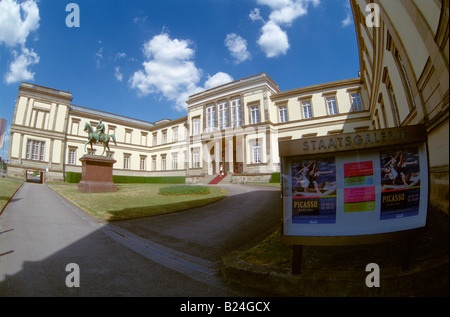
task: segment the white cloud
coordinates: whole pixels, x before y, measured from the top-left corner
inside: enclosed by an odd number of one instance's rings
[[[160,94],[169,101],[174,101],[176,109],[181,111],[186,109],[186,101],[188,96],[206,89],[198,85],[202,76],[202,71],[198,69],[193,61],[196,52],[189,46],[193,43],[187,40],[170,39],[168,33],[163,33],[155,36],[144,44],[142,52],[146,59],[143,63],[143,69],[135,72],[131,77],[129,81],[131,87],[137,90],[140,95],[144,96],[155,93]],[[210,78],[210,82],[213,81],[218,84],[224,84],[223,80],[228,80],[232,77],[227,78],[223,75],[218,75],[219,73]]]
[[[262,34],[258,40],[258,43],[268,58],[275,57],[286,53],[290,46],[287,34],[284,30],[281,29],[281,26],[288,27],[298,18],[308,13],[308,6],[312,4],[315,7],[319,5],[320,0],[257,0],[258,4],[268,6],[271,10],[268,22],[265,22],[262,28]],[[250,12],[250,19],[253,21],[259,20],[264,21],[258,8],[256,8]]]
[[[279,25],[289,25],[297,18],[306,14],[308,6],[311,4],[316,7],[319,3],[319,0],[258,0],[257,2],[262,5],[267,5],[273,10],[269,16],[270,20]]]
[[[38,63],[40,58],[32,49],[30,50],[24,47],[22,49],[22,53],[18,54],[14,49],[13,53],[14,57],[14,61],[10,63],[10,69],[8,73],[6,73],[5,78],[6,83],[9,84],[22,81],[30,81],[34,80],[35,73],[30,72],[27,67]]]
[[[116,61],[126,57],[126,53],[120,52],[118,52],[114,58],[114,61]]]
[[[20,55],[14,48],[11,52],[14,59],[10,64],[9,70],[4,76],[6,83],[9,84],[25,80],[27,81],[34,80],[35,73],[31,72],[27,67],[39,63],[39,57],[35,50],[26,48],[26,43],[28,36],[39,28],[39,23],[40,19],[38,6],[34,0],[28,0],[20,3],[14,0],[0,0],[0,46],[3,42],[8,47],[13,48],[20,45],[21,51]]]
[[[349,14],[348,12],[346,17],[342,22],[342,26],[345,27],[351,24],[353,20],[352,20],[350,12]]]
[[[262,30],[262,34],[258,40],[258,43],[268,58],[275,57],[286,53],[290,46],[286,32],[282,30],[278,25],[271,21],[269,21],[263,26]]]
[[[115,74],[114,74],[116,79],[121,82],[122,82],[123,78],[123,76],[121,72],[120,73],[120,68],[121,67],[117,66],[115,68]]]
[[[139,13],[140,15],[134,18],[133,21],[136,24],[143,22],[145,22],[148,18],[147,16],[143,16],[144,11],[140,11]]]
[[[253,21],[257,21],[259,20],[263,21],[263,18],[261,17],[260,10],[259,8],[256,8],[252,10],[251,11],[249,15],[250,19]]]
[[[233,33],[226,35],[225,44],[226,46],[230,52],[230,54],[234,57],[237,64],[241,63],[242,62],[251,58],[251,55],[247,49],[247,41],[238,35],[234,33]]]
[[[212,76],[208,76],[208,79],[206,80],[204,85],[204,89],[209,89],[228,83],[233,81],[233,79],[229,74],[221,72],[219,72]]]
[[[40,18],[39,14],[39,10],[35,1],[34,0],[30,0],[20,3],[13,0],[2,0],[0,3],[0,43],[3,42],[9,47],[13,47],[17,45],[25,45],[28,35],[39,28],[39,22]]]
[[[346,13],[346,17],[343,21],[342,19],[342,27],[345,27],[352,24],[353,21],[351,7],[350,8],[350,3],[347,1],[346,0],[344,4]]]
[[[104,57],[103,56],[103,47],[101,47],[96,51],[95,55],[95,59],[97,68],[99,68],[101,67],[101,63]],[[100,44],[103,42],[99,41],[99,45]]]

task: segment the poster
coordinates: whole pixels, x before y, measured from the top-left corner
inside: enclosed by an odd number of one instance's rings
[[[362,161],[364,162],[345,163],[343,167],[344,173],[344,212],[357,212],[374,211],[376,206],[376,193],[373,164],[373,161]]]
[[[310,224],[323,223],[335,223],[336,219],[336,166],[334,157],[332,158],[321,158],[317,160],[308,160],[292,162],[292,223],[306,223]]]
[[[282,242],[301,245],[310,244],[359,242],[358,237],[362,235],[368,242],[373,234],[375,239],[390,239],[391,235],[379,236],[388,233],[399,233],[424,228],[427,221],[429,182],[427,141],[425,125],[415,125],[369,131],[361,131],[281,141],[279,147],[282,182]],[[339,149],[329,145],[342,143]]]
[[[386,151],[380,152],[381,176],[381,209],[380,220],[398,218],[418,215],[419,211],[420,185],[420,177],[419,156],[418,147],[394,151]]]

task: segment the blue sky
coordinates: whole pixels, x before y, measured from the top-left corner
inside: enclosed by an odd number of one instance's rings
[[[359,65],[356,35],[348,0],[106,0],[0,0],[0,117],[7,119],[10,128],[19,86],[22,81],[72,92],[74,104],[115,113],[152,122],[165,118],[175,119],[186,115],[184,102],[189,95],[214,86],[263,72],[267,73],[279,86],[282,91],[342,79],[358,77]],[[66,17],[74,12],[65,10],[68,3],[76,3],[79,8],[79,27],[67,27]]]

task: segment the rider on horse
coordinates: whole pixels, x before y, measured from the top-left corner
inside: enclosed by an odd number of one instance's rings
[[[99,122],[96,127],[95,132],[93,127],[91,126],[89,122],[86,122],[85,125],[84,131],[88,133],[88,140],[85,144],[85,150],[86,152],[86,147],[89,143],[91,145],[91,149],[90,153],[92,154],[94,152],[93,145],[94,144],[98,143],[102,143],[104,147],[104,150],[102,154],[103,155],[107,149],[107,156],[110,156],[111,154],[109,146],[109,142],[110,138],[113,140],[115,145],[117,145],[115,135],[113,134],[110,135],[105,133],[105,126],[100,118]]]
[[[103,123],[101,118],[100,120],[96,127],[95,136],[96,142],[97,144],[100,140],[101,142],[101,137],[104,133],[105,135],[105,127]]]

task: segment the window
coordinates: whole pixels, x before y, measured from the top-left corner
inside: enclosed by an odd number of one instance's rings
[[[126,129],[125,132],[125,143],[127,143],[131,144],[132,140],[132,130],[128,129]]]
[[[379,112],[377,108],[375,112],[375,117],[377,125],[378,126],[373,127],[376,129],[378,128],[379,130],[381,127],[380,119],[379,116]]]
[[[287,108],[286,106],[283,106],[279,107],[279,115],[280,123],[286,122],[288,121]]]
[[[192,120],[193,126],[193,135],[197,135],[200,134],[200,119],[197,118]]]
[[[209,105],[211,106],[207,106],[206,111],[206,131],[209,132],[213,131],[215,126],[215,106],[213,105]]]
[[[79,127],[80,120],[76,119],[72,119],[72,123],[71,134],[76,135],[78,135]]]
[[[108,134],[113,135],[111,134],[115,134],[116,126],[110,125],[108,125]]]
[[[337,97],[327,97],[326,100],[328,111],[329,115],[333,115],[338,113],[336,98]]]
[[[167,130],[163,130],[165,131],[162,131],[162,144],[166,144],[167,142]]]
[[[155,146],[157,145],[157,133],[153,133],[152,136],[152,145]]]
[[[259,143],[257,143],[253,145],[253,163],[261,163],[261,147]]]
[[[399,111],[395,96],[392,85],[390,83],[388,89],[388,90],[390,97],[394,114],[395,126],[400,126],[401,123],[400,118]]]
[[[173,142],[177,142],[178,140],[178,127],[174,127],[172,130],[172,140]]]
[[[363,111],[364,109],[362,104],[361,95],[360,93],[355,93],[351,94],[351,97],[353,109],[355,111]]]
[[[77,164],[76,163],[76,148],[69,148],[69,159],[68,164],[73,165]]]
[[[39,161],[44,161],[45,155],[45,142],[41,141],[28,140],[27,145],[27,149],[26,158],[29,159]]]
[[[402,78],[403,81],[407,87],[407,90],[409,94],[409,99],[412,104],[412,108],[411,106],[409,106],[410,110],[411,110],[416,107],[415,101],[412,90],[410,81],[409,80],[404,64],[398,52],[396,50],[395,55],[396,59],[398,64],[401,69],[402,73],[401,74],[403,75]]]
[[[253,106],[250,108],[251,118],[251,123],[254,124],[258,123],[260,122],[259,105],[255,106]]]
[[[193,164],[192,162],[193,166],[191,167],[195,168],[199,168],[200,166],[200,154],[198,150],[194,150],[192,156],[193,154]]]
[[[156,156],[152,156],[152,158],[151,167],[152,171],[156,171],[156,162],[157,158]]]
[[[386,113],[385,110],[384,101],[382,100],[380,105],[382,114],[383,122],[385,128],[387,125]]]
[[[313,117],[312,110],[311,101],[307,100],[309,101],[302,101],[302,109],[303,117],[304,119],[311,118]]]
[[[140,169],[141,171],[145,171],[146,169],[146,161],[147,157],[145,156],[140,156]]]
[[[166,155],[162,155],[161,158],[161,170],[166,170],[167,166],[166,165],[167,161],[166,159]]]
[[[224,102],[219,103],[218,108],[218,121],[219,129],[224,129],[228,127],[228,104],[225,100]]]
[[[40,142],[33,142],[32,145],[32,154],[31,159],[34,160],[39,160],[40,154],[39,156]]]
[[[30,141],[30,139],[27,143],[27,160],[31,159],[31,146],[33,145],[33,141]]]
[[[172,168],[173,170],[177,170],[178,168],[178,157],[177,153],[173,153],[172,156]]]
[[[147,133],[143,132],[141,132],[141,145],[143,146],[147,146]]]
[[[231,114],[232,126],[233,128],[242,126],[241,125],[241,108],[240,99],[233,99],[231,102]]]
[[[130,169],[131,154],[130,156],[130,154],[124,154],[124,169]]]

